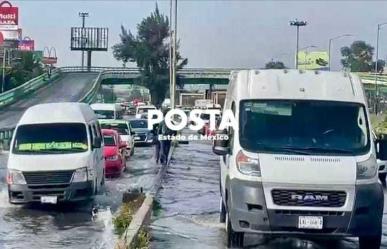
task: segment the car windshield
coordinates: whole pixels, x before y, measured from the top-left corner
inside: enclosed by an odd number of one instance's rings
[[[133,129],[143,128],[147,128],[147,121],[145,120],[131,120],[130,122]]]
[[[53,123],[49,124],[42,124],[24,125],[17,127],[13,149],[13,153],[18,154],[41,154],[64,153],[84,152],[88,150],[88,143],[86,127],[83,123]]]
[[[360,154],[368,151],[370,144],[369,133],[365,109],[361,104],[326,101],[284,100],[272,100],[268,101],[254,100],[252,101],[241,101],[240,112],[239,132],[241,146],[247,150],[256,152],[263,151],[293,152],[316,154]]]
[[[100,124],[102,129],[111,129],[115,130],[121,135],[128,135],[128,125],[125,123],[102,123]]]
[[[116,144],[116,142],[113,136],[105,135],[103,137],[104,141],[104,145],[107,146],[115,146]]]
[[[100,119],[113,119],[115,118],[114,111],[110,110],[94,110],[94,111],[96,114],[99,120]]]

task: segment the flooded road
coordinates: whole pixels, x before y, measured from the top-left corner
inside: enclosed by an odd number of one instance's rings
[[[226,248],[225,241],[226,234],[224,224],[219,223],[219,166],[218,157],[212,153],[210,142],[190,142],[190,145],[180,145],[175,151],[172,162],[164,179],[163,188],[160,192],[158,198],[160,209],[153,213],[151,228],[152,239],[151,248],[158,249],[168,248],[173,249],[189,248],[196,249],[211,249]],[[354,249],[359,247],[356,239],[346,239],[337,241],[327,240],[312,241],[294,238],[286,238],[266,239],[258,235],[245,235],[245,247],[253,249],[297,249],[301,248],[316,249],[328,249],[339,248]],[[383,220],[383,235],[382,248],[387,248],[387,214]]]
[[[136,147],[134,156],[127,162],[128,170],[121,177],[107,180],[105,185],[105,189],[91,202],[81,203],[77,205],[45,206],[17,206],[8,204],[8,200],[7,187],[5,182],[7,153],[0,154],[0,249],[16,249],[27,248],[32,249],[53,248],[82,249],[86,248],[95,249],[109,249],[114,247],[114,228],[112,222],[112,214],[117,210],[122,198],[122,193],[131,188],[138,188],[143,187],[145,191],[152,186],[154,178],[158,171],[158,167],[153,162],[152,157],[153,147]]]

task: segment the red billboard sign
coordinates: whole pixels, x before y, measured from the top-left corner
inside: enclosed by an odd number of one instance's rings
[[[7,1],[2,1],[4,2],[0,3],[0,25],[18,25],[18,7],[14,7]],[[7,5],[9,6],[4,6]]]
[[[19,43],[19,47],[18,45],[19,50],[26,51],[34,51],[34,40],[21,40]]]

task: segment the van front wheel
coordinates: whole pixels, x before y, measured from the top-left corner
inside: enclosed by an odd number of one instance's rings
[[[369,236],[359,237],[359,249],[380,249],[381,243],[381,233],[380,235],[374,236]]]
[[[243,247],[244,241],[244,233],[242,232],[236,232],[232,229],[231,220],[230,222],[228,211],[226,214],[226,224],[227,242],[227,247],[230,248],[236,247],[241,248]]]

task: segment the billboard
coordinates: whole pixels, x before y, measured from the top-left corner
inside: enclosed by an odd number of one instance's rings
[[[102,28],[88,27],[84,28],[80,27],[71,27],[71,50],[90,51],[108,51],[108,28]]]
[[[19,19],[18,13],[18,7],[13,7],[10,2],[6,1],[4,1],[0,3],[0,25],[18,26],[18,20],[19,22],[18,17]],[[4,6],[7,5],[9,6]]]
[[[34,46],[35,48],[34,44],[35,46],[34,40],[20,40],[19,44],[18,46],[19,50],[26,51],[34,51]]]
[[[0,31],[2,35],[4,40],[21,40],[22,34],[22,30],[20,29],[16,29],[18,30],[0,30]]]
[[[308,70],[328,70],[329,62],[329,56],[327,52],[325,51],[315,51],[311,52],[303,51],[299,51],[298,56],[298,67],[299,69]]]

